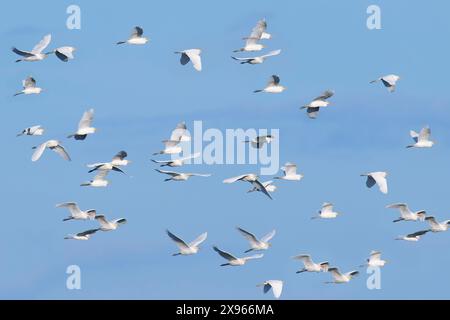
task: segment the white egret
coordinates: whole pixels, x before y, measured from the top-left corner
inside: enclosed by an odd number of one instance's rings
[[[121,225],[126,223],[127,221],[126,219],[122,218],[117,219],[109,221],[106,219],[104,215],[98,215],[94,218],[99,222],[100,226],[100,228],[98,228],[102,231],[110,231],[115,230]]]
[[[175,243],[178,246],[180,251],[178,253],[174,253],[173,256],[182,255],[190,255],[198,253],[200,244],[204,242],[206,240],[207,236],[207,232],[203,233],[196,238],[196,239],[189,243],[187,243],[172,233],[168,230],[166,230],[166,231],[168,235]]]
[[[250,143],[252,147],[259,149],[263,148],[264,144],[269,144],[273,141],[275,137],[272,135],[266,135],[262,136],[257,136],[255,139],[251,140],[247,140],[243,142],[248,143]]]
[[[284,176],[276,177],[273,178],[275,179],[292,181],[300,181],[304,176],[301,174],[297,174],[297,165],[293,163],[289,162],[288,162],[280,169],[284,172]]]
[[[18,135],[17,133],[17,137],[24,135],[33,136],[40,136],[44,134],[45,130],[44,128],[39,125],[35,125],[37,126],[33,126],[23,129]]]
[[[394,239],[397,240],[402,240],[406,241],[415,242],[419,241],[421,237],[431,230],[424,230],[420,231],[406,235],[400,236]]]
[[[253,251],[266,250],[270,248],[272,244],[268,242],[275,236],[276,232],[277,231],[273,230],[264,236],[260,239],[259,239],[253,234],[237,226],[237,230],[247,239],[249,243],[251,248],[245,251],[245,253],[247,253]]]
[[[430,227],[429,231],[436,232],[443,232],[448,230],[450,225],[450,220],[446,220],[441,222],[436,221],[435,217],[431,216],[429,216],[424,219],[429,223]]]
[[[330,90],[327,90],[324,92],[319,96],[315,98],[308,104],[301,107],[299,108],[302,109],[307,109],[307,113],[308,117],[312,119],[316,119],[318,115],[320,108],[327,107],[330,103],[327,99],[333,96],[334,92]]]
[[[126,40],[117,42],[117,45],[123,44],[138,45],[142,45],[146,44],[149,40],[149,39],[143,36],[143,28],[137,26],[135,27],[134,27],[131,33],[131,36]]]
[[[77,140],[84,140],[87,136],[88,134],[92,134],[96,132],[97,128],[91,127],[94,116],[94,109],[90,108],[88,111],[84,112],[82,117],[78,125],[78,129],[75,133],[68,136],[68,138],[74,137],[76,141]]]
[[[277,188],[277,186],[273,184],[273,182],[271,179],[270,181],[262,182],[261,183],[268,192],[275,192]],[[261,191],[260,188],[254,187],[253,188],[247,191],[247,193],[255,192],[257,191]]]
[[[371,251],[370,254],[369,258],[365,261],[368,261],[363,265],[359,266],[362,267],[366,267],[364,266],[371,267],[383,267],[387,262],[387,260],[382,260],[381,257],[381,252],[379,251]]]
[[[190,61],[192,62],[193,66],[197,71],[201,71],[202,69],[202,63],[200,55],[202,50],[198,49],[187,49],[189,50],[178,51],[174,52],[177,54],[181,54],[180,61],[181,65],[185,65]]]
[[[254,93],[264,92],[267,93],[280,93],[287,89],[287,88],[279,84],[280,80],[279,76],[275,75],[272,75],[269,80],[267,86],[263,89],[254,90]]]
[[[271,289],[276,299],[280,298],[282,292],[283,286],[283,281],[279,280],[267,280],[262,283],[257,285],[258,287],[262,286],[263,288],[263,292],[266,293]]]
[[[96,214],[96,210],[92,209],[84,211],[81,210],[75,202],[67,202],[65,203],[57,204],[56,207],[59,208],[66,208],[70,211],[70,216],[64,219],[63,220],[63,221],[74,220],[91,220],[95,219]]]
[[[388,192],[388,186],[386,176],[387,178],[388,173],[386,172],[370,172],[372,173],[362,174],[360,175],[363,176],[367,177],[366,184],[367,187],[370,188],[377,184],[380,190],[383,194],[387,194]]]
[[[333,211],[333,204],[329,203],[323,203],[321,210],[319,211],[317,216],[312,217],[311,219],[315,219],[319,218],[326,219],[332,219],[337,217],[340,213]]]
[[[424,221],[424,220],[426,216],[426,211],[422,210],[414,212],[412,212],[409,208],[407,204],[403,203],[395,203],[397,204],[393,204],[386,206],[386,208],[397,209],[398,209],[400,213],[400,217],[397,219],[392,222],[407,221]]]
[[[374,83],[380,81],[381,81],[386,88],[390,91],[388,92],[394,92],[396,88],[397,81],[400,80],[400,77],[396,75],[392,74],[391,74],[379,78],[370,82],[370,83]]]
[[[413,139],[415,143],[411,145],[408,145],[407,148],[431,148],[435,143],[435,141],[430,140],[431,131],[429,127],[426,127],[421,129],[420,133],[418,133],[412,130],[410,131],[410,135]]]
[[[258,259],[263,257],[265,255],[261,254],[257,254],[250,256],[239,258],[236,257],[227,252],[220,250],[218,247],[214,246],[213,248],[220,256],[229,261],[228,263],[221,264],[221,266],[240,266],[245,265],[247,261],[254,259]]]
[[[229,184],[233,183],[237,181],[244,181],[248,182],[252,184],[253,188],[252,190],[259,191],[263,193],[272,200],[272,198],[269,193],[265,186],[258,180],[260,178],[255,174],[244,174],[242,175],[230,178],[223,180],[223,183]]]
[[[23,57],[23,58],[16,60],[16,62],[25,61],[40,61],[44,59],[48,56],[49,53],[42,53],[43,50],[48,46],[51,41],[51,36],[52,35],[48,34],[30,51],[26,51],[20,50],[14,47],[12,49],[13,52]]]
[[[120,170],[120,166],[125,166],[132,162],[130,161],[132,160],[126,160],[127,154],[125,151],[119,151],[112,159],[112,161],[108,162],[89,164],[86,166],[89,168],[93,168],[88,172],[90,173],[97,170],[112,170],[117,171],[122,173],[126,173],[121,169]]]
[[[56,49],[52,52],[56,55],[56,57],[59,59],[64,62],[68,62],[69,60],[73,60],[74,58],[73,54],[76,50],[76,48],[74,47],[68,46],[64,46]]]
[[[328,272],[330,272],[333,278],[333,281],[329,282],[325,282],[328,283],[332,283],[337,284],[346,283],[359,274],[359,272],[357,271],[352,271],[342,274],[337,267],[332,267],[328,269]]]
[[[296,272],[297,273],[310,272],[327,272],[329,267],[329,262],[325,262],[317,263],[314,262],[309,254],[303,254],[295,256],[294,255],[293,259],[301,260],[304,266],[304,268]]]
[[[263,19],[259,21],[258,21],[255,27],[253,28],[249,37],[244,38],[245,42],[245,46],[232,52],[240,52],[247,51],[245,52],[259,51],[266,47],[262,44],[257,43],[259,40],[266,39],[270,39],[271,35],[270,34],[265,32],[267,27],[267,22]]]
[[[94,176],[93,180],[88,181],[90,182],[85,182],[80,185],[81,186],[101,187],[107,187],[110,181],[106,180],[106,177],[110,171],[111,170],[99,170],[99,172],[98,174]]]
[[[44,90],[41,88],[36,86],[36,80],[32,77],[30,76],[28,77],[22,81],[23,88],[24,89],[19,92],[18,92],[13,95],[16,96],[23,94],[27,95],[34,94],[39,94]]]

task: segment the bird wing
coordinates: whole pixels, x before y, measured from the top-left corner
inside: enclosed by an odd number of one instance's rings
[[[68,208],[68,210],[72,213],[77,213],[81,212],[81,211],[78,206],[77,203],[73,202],[67,202],[65,203],[57,204],[56,207],[59,208]]]
[[[140,37],[143,35],[143,29],[141,27],[137,26],[135,27],[134,27],[131,33],[131,37],[133,38]]]
[[[105,180],[105,179],[109,172],[109,170],[99,170],[99,172],[95,175],[93,180],[96,181],[100,181]]]
[[[170,138],[171,141],[176,141],[178,142],[181,138],[182,136],[186,135],[187,129],[185,122],[180,122],[172,132]]]
[[[415,132],[417,131],[411,130],[410,131],[410,135],[417,144],[419,137],[419,133]]]
[[[270,194],[268,192],[266,188],[260,181],[256,180],[255,180],[250,183],[254,186],[252,187],[256,188],[259,191],[263,192],[264,194],[272,200],[272,198]]]
[[[258,244],[259,242],[255,235],[239,227],[237,227],[237,230],[252,244]]]
[[[90,235],[95,233],[100,229],[91,229],[89,230],[78,233],[77,232],[77,236],[83,236]]]
[[[263,33],[266,29],[267,28],[267,24],[265,20],[263,19],[261,20],[259,20],[256,25],[252,30],[250,35],[246,40],[246,44],[256,44],[260,39]]]
[[[297,165],[293,163],[286,163],[282,169],[284,172],[286,176],[291,175],[295,175],[297,170]]]
[[[34,45],[36,46],[32,49],[31,53],[34,54],[40,54],[49,44],[51,40],[51,35],[49,34],[45,36],[44,37],[38,44]]]
[[[78,127],[79,129],[88,128],[91,126],[93,119],[94,113],[94,109],[90,109],[90,110],[84,112],[82,117],[79,123]]]
[[[301,260],[305,266],[306,267],[312,266],[314,263],[310,255],[306,255],[304,254],[302,255],[295,256],[292,258],[296,259]]]
[[[424,219],[429,222],[428,223],[431,225],[429,226],[435,227],[439,227],[439,223],[436,221],[435,217],[431,216],[427,217]]]
[[[230,178],[223,180],[223,184],[224,183],[230,184],[240,180],[249,175],[250,174],[244,174],[242,175]]]
[[[335,93],[331,90],[327,90],[325,91],[319,96],[313,99],[313,101],[320,100],[325,100],[333,96],[334,94]]]
[[[193,241],[189,243],[189,247],[196,247],[198,246],[206,240],[207,236],[207,232],[206,232],[204,233],[203,233],[194,240]]]
[[[73,53],[75,50],[75,48],[68,46],[63,46],[65,47],[60,47],[55,50],[55,53],[58,58],[63,61],[66,62],[70,59],[74,59]]]
[[[71,159],[69,155],[65,149],[62,145],[59,145],[55,147],[54,150],[57,154],[61,156],[64,160],[71,161]]]
[[[32,156],[32,161],[34,162],[38,160],[39,160],[46,148],[48,142],[45,142],[43,143],[37,147],[35,151]]]
[[[98,215],[95,217],[96,221],[97,219],[99,223],[102,227],[106,227],[110,224],[109,223],[106,219],[104,215]]]
[[[411,214],[410,210],[407,205],[408,204],[402,203],[398,203],[396,204],[392,204],[387,206],[387,208],[399,209],[398,210],[400,211],[400,215],[403,217],[404,217]]]
[[[425,234],[431,230],[421,230],[423,231],[418,231],[414,233],[410,234],[409,234],[406,236],[410,238],[414,237],[421,236]]]
[[[201,71],[202,69],[202,64],[200,54],[201,54],[201,50],[199,49],[192,49],[188,50],[185,50],[184,52],[189,58],[192,62],[194,67],[197,71]]]
[[[126,151],[120,151],[112,158],[113,162],[115,160],[122,160],[128,156]]]
[[[20,50],[14,47],[13,46],[12,51],[15,53],[22,56],[26,57],[30,57],[34,55],[33,53],[26,51]]]
[[[180,174],[180,173],[175,172],[171,171],[162,170],[158,169],[155,169],[156,171],[160,173],[169,175],[174,176],[176,176]]]
[[[221,250],[218,247],[214,246],[213,245],[213,249],[221,256],[227,260],[231,261],[233,260],[237,260],[237,258],[229,253]]]
[[[376,172],[371,175],[372,177],[376,182],[379,187],[380,191],[385,194],[389,193],[388,192],[388,187],[387,183],[386,174],[383,172]]]
[[[276,230],[273,230],[261,238],[262,243],[263,242],[267,242],[266,243],[272,239],[275,235],[276,234]]]
[[[281,295],[283,287],[283,281],[279,280],[269,280],[264,283],[266,283],[265,287],[267,286],[271,287],[274,295],[277,300]],[[263,289],[266,290],[265,288]]]
[[[188,249],[189,247],[189,245],[187,244],[181,239],[172,233],[168,230],[166,230],[166,232],[168,235],[176,244],[180,249]]]
[[[333,205],[330,203],[324,203],[322,206],[321,213],[331,213],[333,209]]]
[[[335,280],[336,280],[343,276],[342,275],[339,270],[339,269],[335,267],[333,268],[329,268],[328,270],[332,275]]]
[[[381,252],[377,251],[372,251],[369,258],[369,261],[372,262],[376,261],[380,261],[381,257]]]
[[[431,132],[430,128],[426,127],[427,128],[423,128],[420,132],[418,139],[420,141],[428,141],[430,137],[431,133]]]
[[[24,88],[32,88],[36,86],[36,80],[32,77],[30,76],[28,77],[24,80],[22,82]]]
[[[320,107],[307,107],[307,116],[312,119],[316,119],[318,115],[318,113],[320,109]]]
[[[281,49],[277,49],[279,50],[270,51],[270,52],[266,54],[261,56],[261,58],[265,58],[267,57],[279,55],[281,53]]]
[[[275,75],[272,75],[269,80],[268,85],[270,86],[274,86],[275,84],[275,86],[279,84],[280,80],[279,76]]]

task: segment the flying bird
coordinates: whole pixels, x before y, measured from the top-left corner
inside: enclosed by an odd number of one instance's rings
[[[278,187],[273,184],[273,181],[269,180],[271,181],[261,182],[261,183],[268,192],[275,192],[275,191],[277,188]],[[257,191],[261,191],[259,187],[259,190],[257,187],[253,187],[253,188],[247,191],[247,193],[255,192]]]
[[[408,145],[407,148],[431,148],[435,143],[435,141],[430,140],[431,131],[429,127],[426,127],[421,129],[420,133],[418,133],[412,130],[410,131],[410,135],[413,139],[415,143],[411,145]]]
[[[363,176],[367,177],[366,184],[367,187],[370,188],[377,184],[380,190],[383,194],[387,194],[388,193],[388,189],[387,180],[386,178],[388,174],[387,172],[370,172],[372,173],[362,174],[360,175]]]
[[[319,218],[326,219],[332,219],[337,217],[340,213],[333,211],[333,204],[329,203],[323,203],[321,210],[319,211],[317,216],[312,217],[311,219],[315,219]]]
[[[229,261],[228,263],[221,264],[221,266],[240,266],[245,265],[247,261],[254,259],[258,259],[263,257],[265,255],[261,254],[256,254],[251,256],[239,258],[236,257],[227,252],[220,250],[218,247],[214,246],[213,248],[220,256]]]
[[[105,216],[103,215],[98,215],[94,218],[99,222],[100,226],[99,230],[104,231],[110,231],[115,230],[121,225],[126,223],[127,221],[126,219],[122,218],[117,219],[110,221],[106,220]]]
[[[396,88],[396,84],[399,79],[400,81],[400,77],[396,75],[392,74],[391,74],[379,78],[370,82],[370,83],[374,83],[380,81],[382,82],[385,87],[387,87],[388,91],[390,92],[394,92]]]
[[[44,152],[46,148],[47,148],[55,152],[59,155],[64,159],[68,161],[72,161],[69,155],[59,141],[55,140],[49,140],[45,142],[38,146],[33,147],[32,149],[36,149],[32,156],[32,161],[34,162],[39,160]]]
[[[51,53],[54,53],[55,54],[57,58],[64,62],[68,62],[69,60],[73,60],[74,58],[73,54],[76,50],[76,48],[74,47],[68,46],[64,46],[56,49]]]
[[[171,133],[170,139],[169,140],[173,141],[177,141],[182,142],[191,141],[191,138],[185,122],[178,123],[176,127]]]
[[[272,244],[268,242],[275,236],[276,232],[277,231],[273,230],[264,236],[260,239],[259,239],[253,234],[237,226],[237,230],[247,239],[249,243],[251,248],[245,251],[245,253],[247,253],[253,251],[266,250],[270,248]]]
[[[338,268],[334,267],[332,267],[328,269],[328,272],[330,272],[333,278],[333,281],[325,283],[332,283],[337,284],[346,283],[359,274],[359,272],[357,271],[351,271],[344,274],[341,273]]]
[[[40,61],[44,59],[48,56],[49,53],[42,53],[43,50],[48,46],[51,41],[51,36],[52,35],[48,34],[30,51],[26,51],[20,50],[15,47],[12,48],[12,51],[17,54],[23,57],[23,58],[16,60],[16,62],[25,61]]]
[[[448,230],[450,225],[450,220],[446,220],[442,222],[440,222],[436,221],[435,217],[431,216],[429,216],[424,219],[429,223],[430,227],[429,231],[434,232],[443,232]]]
[[[257,285],[258,287],[262,286],[263,288],[263,292],[266,293],[272,289],[273,294],[276,299],[280,298],[282,292],[283,286],[283,281],[279,280],[267,280],[262,283]]]
[[[223,183],[229,184],[233,183],[237,181],[243,181],[248,182],[253,185],[253,189],[251,190],[259,191],[263,193],[272,200],[272,198],[265,186],[258,180],[260,178],[255,174],[244,174],[242,175],[230,178],[223,180]]]
[[[71,234],[67,235],[64,239],[81,240],[89,240],[91,236],[101,229],[91,229],[89,230],[75,234]]]
[[[67,202],[65,203],[57,204],[56,207],[59,208],[66,208],[70,211],[70,216],[64,219],[63,220],[63,221],[76,220],[92,220],[95,218],[96,214],[96,210],[92,209],[84,211],[81,210],[75,202]]]
[[[166,230],[166,231],[168,235],[175,243],[178,246],[180,251],[178,253],[174,253],[173,256],[182,255],[190,255],[198,253],[200,244],[204,242],[206,240],[207,236],[207,232],[203,233],[196,238],[196,239],[189,243],[187,243],[172,233],[168,230]]]
[[[107,187],[110,181],[106,180],[106,177],[110,171],[111,170],[99,170],[99,173],[94,176],[93,180],[88,181],[90,182],[85,182],[80,185],[81,186],[101,187]]]
[[[316,119],[318,115],[320,108],[327,107],[330,103],[327,99],[333,96],[334,92],[330,90],[327,90],[324,92],[319,96],[315,98],[308,104],[301,107],[299,108],[302,109],[307,109],[307,113],[308,117],[312,119]]]
[[[120,166],[125,166],[132,162],[130,161],[132,160],[126,160],[127,154],[125,151],[119,151],[112,159],[110,162],[96,163],[87,165],[88,168],[93,168],[88,172],[90,173],[97,170],[112,170],[117,171],[122,173],[126,173],[124,171],[120,169]]]
[[[117,45],[124,44],[138,45],[142,45],[146,44],[149,40],[149,39],[143,36],[143,32],[144,32],[142,28],[138,26],[134,27],[131,33],[131,36],[126,40],[117,42]]]
[[[254,90],[254,93],[264,92],[267,93],[279,93],[283,92],[287,88],[279,84],[280,80],[279,76],[275,75],[272,75],[269,80],[267,86],[263,89]]]
[[[165,147],[164,150],[162,150],[158,152],[153,153],[153,155],[168,154],[178,154],[182,152],[182,148],[183,147],[179,146],[180,141],[178,140],[164,140],[162,141]]]
[[[415,242],[419,241],[421,237],[431,230],[422,230],[424,231],[419,231],[414,233],[402,236],[395,238],[395,240],[402,240],[406,241]]]
[[[36,86],[36,81],[33,77],[29,76],[24,80],[22,82],[23,88],[24,89],[19,92],[15,93],[14,96],[17,96],[23,94],[27,95],[34,94],[39,94],[44,90],[41,88]]]
[[[367,261],[366,264],[359,266],[362,267],[366,267],[364,266],[373,267],[383,267],[387,262],[387,260],[382,260],[381,257],[381,252],[379,251],[371,251],[369,258],[365,261]]]
[[[89,109],[88,111],[84,112],[82,117],[78,125],[78,129],[75,133],[68,136],[68,138],[74,137],[76,141],[77,140],[84,140],[87,136],[88,134],[92,134],[96,132],[97,128],[91,127],[94,115],[94,109]]]
[[[301,174],[297,174],[297,165],[293,163],[288,162],[280,169],[284,172],[284,176],[276,177],[273,178],[275,179],[292,181],[300,181],[303,177],[303,175]]]
[[[327,272],[329,267],[329,262],[325,262],[317,263],[314,262],[309,254],[303,254],[295,256],[292,258],[295,259],[302,261],[304,268],[296,272],[297,273],[310,272]]]
[[[207,177],[211,176],[211,174],[207,174],[189,173],[180,173],[171,171],[167,171],[158,169],[154,169],[158,172],[164,174],[170,175],[171,177],[164,180],[165,181],[185,181],[189,179],[190,177],[195,176],[203,177]]]
[[[273,141],[275,137],[271,135],[262,135],[264,136],[259,136],[252,140],[247,140],[243,142],[248,143],[250,143],[252,147],[259,149],[264,148],[262,147],[266,144],[270,144]]]
[[[18,135],[17,133],[17,137],[24,135],[33,136],[40,136],[44,134],[45,130],[44,128],[39,125],[37,125],[35,126],[30,127],[23,129]]]
[[[154,163],[160,164],[160,167],[168,166],[171,167],[180,167],[184,165],[186,161],[190,160],[191,159],[198,158],[200,155],[200,153],[195,153],[195,154],[180,158],[171,160],[164,160],[160,161],[151,159]]]
[[[232,59],[236,60],[240,62],[240,64],[253,64],[251,65],[258,64],[262,64],[268,57],[280,55],[281,51],[280,49],[277,50],[271,51],[268,53],[264,55],[253,57],[245,58],[241,58],[232,56]]]
[[[263,19],[259,21],[258,21],[256,25],[252,30],[250,36],[244,38],[245,42],[245,46],[232,52],[241,52],[245,51],[248,52],[259,51],[266,47],[262,44],[257,43],[259,40],[266,39],[270,39],[271,37],[270,33],[266,33],[267,24],[265,20]]]
[[[386,206],[386,208],[397,209],[398,209],[400,213],[400,217],[397,219],[392,222],[407,221],[424,221],[426,216],[426,211],[422,210],[414,212],[412,212],[409,208],[407,204],[403,203],[395,203],[397,204],[393,204]]]
[[[180,61],[181,65],[186,65],[190,60],[197,71],[201,71],[202,69],[202,64],[200,55],[202,50],[198,49],[188,49],[190,50],[176,51],[175,54],[181,54]]]

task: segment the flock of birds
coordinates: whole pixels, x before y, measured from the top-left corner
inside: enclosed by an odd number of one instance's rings
[[[76,202],[65,202],[56,206],[67,209],[70,214],[64,221],[77,220],[97,220],[99,227],[68,235],[64,239],[89,240],[91,236],[100,231],[113,231],[128,221],[124,218],[108,220],[93,209],[81,210]],[[232,184],[239,181],[250,183],[251,187],[247,192],[260,192],[272,200],[271,194],[278,189],[273,180],[300,181],[304,176],[297,172],[297,164],[288,161],[281,169],[284,174],[267,181],[261,181],[257,174],[247,173],[222,180],[226,184]],[[439,222],[432,216],[428,216],[424,210],[413,212],[403,203],[387,205],[387,208],[400,210],[400,217],[393,221],[425,221],[429,223],[430,228],[401,236],[395,239],[409,241],[417,241],[426,233],[447,231],[450,225],[450,220]],[[97,173],[90,181],[82,183],[81,186],[98,187],[108,187],[107,175],[112,171],[125,174],[122,168],[131,163],[125,151],[120,151],[110,161],[91,164],[87,165],[90,173]],[[51,35],[47,35],[30,51],[24,51],[13,47],[12,51],[22,57],[15,62],[25,61],[32,62],[43,60],[53,53],[62,61],[66,62],[74,58],[75,47],[65,46],[43,53],[51,41]],[[311,272],[315,273],[324,272],[330,273],[333,280],[329,283],[347,283],[360,272],[355,270],[343,273],[336,267],[330,267],[329,262],[315,263],[309,254],[302,254],[292,257],[302,262],[303,268],[296,273]],[[173,129],[168,140],[163,140],[164,148],[152,155],[179,155],[183,150],[180,144],[191,139],[186,125],[183,121]],[[260,40],[271,40],[271,35],[266,32],[267,25],[265,20],[260,20],[252,30],[250,36],[244,38],[245,46],[233,52],[257,52],[266,47]],[[261,252],[271,248],[271,241],[276,233],[275,229],[260,238],[238,226],[237,231],[249,242],[249,248],[245,253],[256,251]],[[201,244],[207,239],[207,232],[203,233],[191,242],[186,242],[168,230],[167,234],[179,249],[173,256],[198,254]],[[94,109],[89,109],[83,114],[76,130],[67,137],[83,141],[97,130],[92,125],[94,117]],[[59,140],[48,140],[33,148],[32,161],[39,161],[46,149],[52,150],[67,161],[71,160],[68,152]],[[335,93],[331,90],[327,90],[299,109],[306,109],[307,116],[312,119],[316,119],[320,110],[329,106],[329,100]],[[263,258],[261,253],[239,257],[214,246],[214,251],[227,261],[220,266],[242,266],[251,260]],[[370,188],[376,185],[382,193],[388,194],[387,172],[378,171],[361,174],[366,178],[366,186]],[[431,148],[435,143],[430,139],[431,129],[425,126],[419,133],[411,130],[410,135],[414,142],[407,148]],[[175,52],[180,55],[180,64],[185,65],[191,62],[195,70],[202,71],[201,49],[189,49]],[[154,170],[169,177],[163,181],[185,181],[192,177],[208,177],[212,174],[178,172],[159,169]],[[150,41],[143,35],[144,31],[141,27],[135,27],[127,40],[117,42],[117,45],[144,45]],[[161,167],[181,167],[190,160],[201,156],[197,153],[192,155],[164,160],[151,160]],[[257,93],[281,93],[287,88],[280,84],[280,76],[272,75],[264,88],[253,91]],[[232,58],[242,64],[262,64],[267,58],[279,55],[282,50],[275,50],[263,55],[243,58],[234,56]],[[35,79],[30,75],[23,82],[23,89],[14,95],[40,94],[44,89],[38,87]],[[324,203],[318,213],[310,219],[336,219],[340,213],[334,211],[333,204]],[[260,284],[267,293],[271,288],[276,298],[280,297],[283,287],[283,280],[267,280]],[[391,74],[379,78],[370,82],[380,82],[391,92],[395,91],[399,76]],[[253,148],[260,149],[274,140],[275,136],[268,135],[241,142],[247,143]],[[383,267],[387,261],[381,259],[381,251],[372,251],[364,266]],[[39,124],[22,130],[17,136],[42,136],[46,131]]]

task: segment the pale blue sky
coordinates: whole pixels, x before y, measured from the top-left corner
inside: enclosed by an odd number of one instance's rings
[[[208,1],[182,2],[130,1],[112,4],[105,1],[76,1],[82,12],[82,30],[71,30],[65,28],[67,0],[56,3],[45,0],[37,2],[4,3],[1,12],[0,95],[3,119],[0,138],[7,151],[3,155],[0,298],[63,299],[258,299],[273,298],[254,285],[269,278],[285,280],[283,299],[336,299],[449,298],[450,275],[444,268],[450,264],[449,234],[428,234],[418,244],[394,241],[394,237],[428,227],[422,223],[391,223],[398,214],[383,207],[394,202],[406,202],[415,210],[424,209],[441,220],[449,219],[448,188],[449,128],[448,68],[450,23],[447,16],[450,6],[447,1],[417,4],[406,1]],[[247,184],[225,185],[220,182],[230,176],[257,170],[257,166],[189,166],[182,170],[213,173],[212,178],[195,178],[185,183],[164,183],[149,159],[178,122],[185,120],[190,127],[194,120],[203,120],[204,128],[280,128],[280,162],[294,161],[306,178],[298,183],[281,182],[272,202],[259,194],[246,194]],[[362,264],[371,250],[379,249],[390,262],[382,271],[382,290],[367,290],[365,273],[347,285],[332,286],[322,283],[331,279],[329,274],[295,274],[301,265],[289,257],[308,252],[318,261],[327,260],[347,272]],[[95,226],[95,222],[61,222],[66,212],[53,206],[63,201],[77,201],[82,208],[94,208],[112,218],[125,217],[129,223],[114,232],[97,234],[88,242],[62,240],[65,235]],[[274,39],[267,41],[268,50],[282,48],[282,54],[259,66],[239,65],[230,58],[231,52],[242,45],[241,39],[264,16]],[[240,256],[248,245],[234,228],[239,225],[261,236],[274,228],[278,231],[263,259],[238,268],[220,268],[223,259],[212,250],[213,244]],[[105,189],[80,188],[79,184],[89,178],[85,164],[106,160],[123,148],[134,162],[126,169],[133,178],[111,173],[111,185]],[[66,64],[52,57],[42,62],[15,64],[11,46],[29,50],[48,32],[54,37],[50,47],[69,45],[77,47],[76,59]],[[197,256],[171,257],[176,248],[165,234],[166,227],[188,241],[206,230],[210,236]],[[38,163],[31,163],[31,147],[49,138],[61,138],[74,160],[69,163],[48,152]],[[297,108],[327,88],[336,90],[332,106],[313,121]],[[82,142],[65,139],[75,128],[81,115],[89,106],[96,109],[95,125],[100,131]],[[429,124],[438,143],[431,150],[407,150],[410,129],[417,130]],[[360,172],[389,170],[389,195],[366,188]],[[199,74],[190,65],[182,67],[172,51],[201,47],[204,70]],[[152,41],[145,47],[115,46],[114,42],[125,39],[134,25],[141,25]],[[13,96],[27,75],[33,75],[46,91],[39,96]],[[252,94],[276,73],[289,90],[279,95]],[[333,221],[312,221],[308,219],[328,200],[344,215]],[[68,291],[65,286],[67,265],[78,264],[82,271],[82,290]],[[369,80],[390,73],[402,75],[396,93],[390,94],[380,85],[369,85]],[[382,31],[366,29],[366,6],[375,3],[382,9]],[[39,123],[47,129],[45,137],[14,137],[21,129]]]

